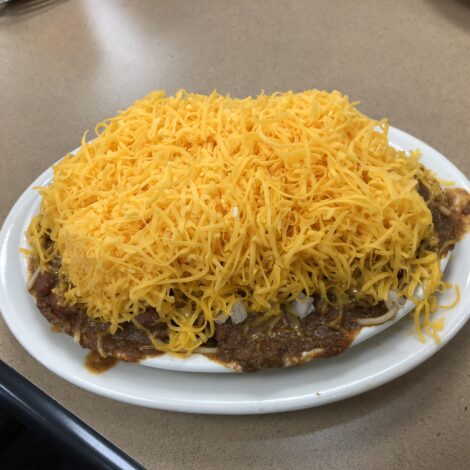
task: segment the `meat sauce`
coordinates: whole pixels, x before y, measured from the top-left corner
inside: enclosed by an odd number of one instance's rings
[[[217,343],[217,353],[209,355],[219,362],[236,366],[246,372],[263,369],[279,367],[296,362],[302,362],[302,357],[308,358],[307,351],[313,351],[312,357],[328,357],[336,355],[348,348],[361,328],[357,322],[358,318],[381,316],[388,310],[382,302],[375,306],[355,304],[347,305],[339,311],[322,303],[319,298],[315,298],[315,311],[302,320],[292,315],[285,313],[261,322],[259,316],[251,315],[238,326],[229,321],[221,325],[216,325],[215,337],[209,341]],[[54,290],[58,282],[57,276],[52,271],[39,273],[31,289],[39,310],[55,329],[70,335],[83,347],[92,350],[86,361],[87,368],[98,374],[113,366],[117,359],[136,363],[146,357],[162,354],[154,349],[146,331],[131,322],[123,323],[114,335],[109,334],[109,324],[90,319],[82,307],[65,305],[63,299]],[[470,228],[470,194],[461,189],[445,190],[439,199],[432,201],[430,191],[420,182],[417,188],[430,209],[438,241],[436,248],[443,257],[456,243]],[[150,308],[136,318],[137,322],[156,338],[164,342],[168,339],[167,326],[158,319],[154,309]]]
[[[52,291],[58,282],[57,276],[50,272],[40,272],[32,288],[32,292],[36,299],[37,307],[56,331],[60,331],[70,335],[84,348],[100,352],[101,356],[112,356],[122,360],[136,362],[150,355],[160,355],[153,347],[151,341],[145,331],[139,328],[130,322],[122,324],[113,336],[109,332],[109,323],[96,321],[88,317],[80,305],[66,306],[60,296]],[[168,339],[166,325],[159,321],[154,309],[150,309],[136,318],[139,324],[153,333],[154,337],[164,341]]]
[[[91,350],[87,355],[84,362],[85,368],[90,372],[94,374],[100,374],[107,371],[115,365],[118,361],[118,359],[112,356],[102,357],[97,351]]]

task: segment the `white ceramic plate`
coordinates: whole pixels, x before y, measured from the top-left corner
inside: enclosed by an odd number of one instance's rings
[[[463,240],[456,247],[446,270],[446,279],[459,285],[463,296],[458,307],[438,314],[445,314],[445,327],[439,345],[430,340],[420,344],[413,332],[412,322],[406,318],[381,333],[376,340],[366,341],[336,357],[323,360],[316,360],[302,366],[253,374],[199,374],[152,369],[132,364],[121,363],[101,376],[91,374],[82,366],[86,353],[65,335],[51,333],[49,325],[38,312],[25,286],[26,273],[24,261],[17,250],[24,245],[24,231],[37,201],[37,194],[30,187],[19,199],[8,216],[0,233],[0,309],[9,328],[26,350],[47,368],[70,382],[96,393],[118,400],[149,407],[189,412],[232,414],[265,413],[307,408],[346,398],[376,387],[405,373],[434,354],[462,328],[470,314],[470,236]],[[435,150],[419,140],[399,130],[390,128],[390,141],[395,146],[404,149],[421,148],[423,155],[423,163],[444,179],[454,181],[457,185],[470,191],[470,182],[456,167]],[[48,179],[45,173],[35,181],[32,186],[43,185]],[[448,292],[441,297],[442,304],[452,300],[452,293]]]

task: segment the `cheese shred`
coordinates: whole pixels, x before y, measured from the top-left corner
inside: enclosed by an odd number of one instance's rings
[[[192,352],[214,334],[214,319],[231,315],[232,307],[242,299],[250,312],[273,316],[281,314],[281,306],[296,299],[302,291],[308,296],[316,294],[335,306],[366,298],[373,304],[386,300],[390,290],[416,301],[415,324],[420,338],[426,331],[434,337],[442,326],[430,320],[437,305],[435,291],[444,289],[437,251],[432,247],[433,227],[431,212],[415,188],[419,180],[434,191],[440,191],[435,179],[419,162],[419,151],[401,152],[389,146],[387,120],[376,121],[360,113],[344,94],[314,90],[298,93],[291,92],[236,99],[213,92],[208,96],[180,91],[168,98],[163,91],[153,92],[113,118],[96,125],[96,137],[89,143],[84,135],[77,155],[68,155],[53,167],[53,183],[39,189],[42,199],[40,212],[32,221],[27,234],[32,253],[45,271],[54,259],[60,259],[61,290],[68,304],[82,303],[91,318],[109,323],[113,334],[124,321],[140,325],[135,318],[151,306],[170,331],[168,342],[152,339],[155,349],[184,355]],[[413,299],[417,286],[423,286],[423,299]]]

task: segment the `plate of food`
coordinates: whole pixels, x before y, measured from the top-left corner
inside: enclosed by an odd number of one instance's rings
[[[159,91],[150,94],[113,118],[97,125],[95,137],[64,158],[38,178],[19,199],[3,225],[0,241],[0,307],[5,321],[20,343],[41,363],[64,378],[92,391],[141,405],[186,411],[241,413],[277,411],[317,405],[356,394],[402,374],[434,353],[464,325],[470,311],[467,290],[470,255],[466,234],[470,217],[470,185],[465,176],[438,152],[412,136],[364,115],[342,93],[311,90],[237,99],[215,93],[205,96],[181,91],[170,97]]]

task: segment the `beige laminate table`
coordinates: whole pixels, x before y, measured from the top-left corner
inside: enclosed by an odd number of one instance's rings
[[[32,6],[23,2],[4,11],[0,19],[0,220],[4,219],[13,202],[38,174],[78,144],[83,131],[154,88],[166,88],[170,93],[181,87],[205,93],[214,89],[240,96],[266,91],[310,88],[339,89],[361,102],[360,109],[375,117],[389,116],[391,123],[431,144],[470,175],[470,2],[461,0],[379,1],[368,0],[266,1],[131,1],[94,0],[34,1]],[[191,415],[145,409],[116,402],[88,393],[53,375],[27,354],[0,321],[0,357],[146,467],[167,469],[214,468],[470,468],[470,324],[465,327],[443,350],[418,368],[391,383],[357,397],[320,408],[277,415],[234,417]]]

